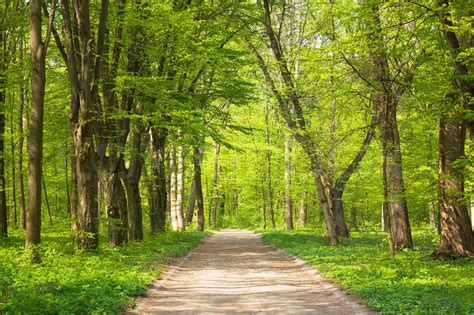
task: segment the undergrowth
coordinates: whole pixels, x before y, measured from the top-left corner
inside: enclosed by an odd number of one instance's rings
[[[160,275],[170,258],[181,256],[197,245],[206,234],[201,232],[163,233],[146,237],[144,242],[130,243],[120,247],[108,248],[105,243],[106,239],[102,240],[100,250],[96,252],[76,252],[71,238],[65,229],[50,229],[44,229],[40,250],[41,255],[41,264],[34,264],[24,248],[24,237],[22,231],[14,231],[8,239],[0,238],[0,313],[24,314],[79,313],[111,313],[123,311],[136,297],[145,293],[148,286]]]
[[[469,259],[461,259],[448,261],[432,260],[425,259],[435,248],[436,236],[428,232],[415,232],[414,236],[416,251],[399,251],[394,259],[389,256],[385,235],[381,233],[353,233],[349,239],[342,240],[342,244],[336,247],[328,245],[327,239],[311,231],[299,231],[295,232],[263,232],[264,241],[274,245],[289,253],[297,256],[316,268],[325,276],[333,279],[335,283],[357,296],[373,310],[385,313],[446,313],[453,314],[465,313],[474,314],[474,261]]]

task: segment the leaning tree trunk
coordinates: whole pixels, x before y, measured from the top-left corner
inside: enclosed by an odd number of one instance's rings
[[[152,128],[150,130],[150,137],[151,165],[151,177],[152,183],[151,198],[152,200],[150,212],[150,216],[151,232],[154,233],[160,231],[165,231],[166,223],[167,194],[166,185],[165,162],[165,146],[167,134],[167,130],[162,128]]]
[[[293,230],[293,208],[291,192],[291,153],[290,140],[290,136],[287,135],[285,138],[285,144],[284,142],[285,150],[285,172],[284,176],[285,178],[285,221],[287,230]]]
[[[474,256],[474,235],[471,229],[466,201],[464,199],[464,179],[463,168],[455,163],[464,156],[464,151],[466,132],[465,125],[459,118],[461,115],[454,110],[453,100],[447,99],[447,111],[443,113],[440,119],[439,136],[439,196],[440,218],[440,240],[436,251],[432,256],[439,257],[462,256]]]

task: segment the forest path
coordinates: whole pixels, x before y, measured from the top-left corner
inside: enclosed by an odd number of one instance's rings
[[[264,244],[259,235],[249,231],[233,230],[225,230],[213,234],[166,274],[151,287],[146,298],[139,299],[136,308],[128,310],[129,314],[166,313],[192,314],[203,313],[270,313],[299,314],[303,313],[320,314],[370,314],[367,308],[357,303],[356,300],[333,286],[330,281],[321,277],[317,272],[298,259],[292,258],[271,246]]]

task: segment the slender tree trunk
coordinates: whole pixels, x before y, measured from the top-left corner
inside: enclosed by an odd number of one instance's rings
[[[24,134],[23,130],[24,122],[24,109],[26,102],[26,91],[24,87],[21,87],[20,97],[20,101],[18,121],[18,131],[19,135],[18,146],[18,176],[19,192],[20,214],[20,224],[23,229],[26,229],[26,211],[25,192],[24,188],[23,167],[23,154]]]
[[[212,189],[212,196],[213,200],[212,211],[211,216],[212,214],[212,228],[215,229],[217,228],[217,212],[219,205],[219,199],[220,199],[218,187],[218,181],[219,165],[220,143],[216,142],[214,148],[214,166],[213,170]]]
[[[194,172],[195,187],[197,206],[198,212],[197,210],[198,230],[203,232],[205,227],[204,208],[204,202],[202,188],[202,173],[201,169],[203,154],[203,149],[196,147],[194,149],[193,156]]]
[[[265,132],[266,136],[266,143],[267,147],[266,152],[267,172],[266,176],[267,184],[268,195],[269,199],[268,204],[270,218],[273,230],[276,228],[274,212],[273,201],[273,190],[271,172],[271,146],[269,126],[269,103],[267,100],[265,108],[265,124],[266,128]]]
[[[170,146],[170,150],[169,154],[170,158],[170,192],[169,190],[170,198],[170,217],[173,231],[177,231],[179,228],[177,214],[177,174],[176,155],[176,151],[173,143]]]
[[[47,210],[50,226],[52,226],[53,225],[51,211],[50,205],[48,197],[46,185],[45,180],[43,175],[42,178],[42,185],[44,192],[45,200],[47,208]]]
[[[185,221],[185,225],[187,226],[191,224],[194,215],[194,211],[196,206],[196,196],[195,177],[192,181],[192,185],[191,185],[189,198],[188,205],[186,212]]]
[[[177,175],[176,182],[177,180],[176,203],[176,210],[177,226],[179,231],[185,230],[184,217],[183,210],[184,212],[184,170],[184,149],[182,145],[179,145],[177,151]]]
[[[439,195],[440,217],[440,240],[437,249],[433,255],[435,257],[470,256],[474,256],[474,237],[469,220],[467,205],[464,199],[464,179],[463,168],[456,165],[457,161],[464,156],[464,152],[466,132],[465,124],[459,118],[462,114],[456,113],[455,104],[455,98],[448,97],[446,101],[446,110],[440,118],[439,137]]]
[[[10,120],[10,128],[11,156],[12,162],[11,160],[12,183],[12,194],[13,212],[14,226],[17,227],[18,220],[17,207],[17,202],[16,187],[17,189],[16,180],[16,175],[15,154],[14,131],[14,121],[13,116],[14,112],[13,112],[15,96],[13,92],[11,96]]]
[[[286,212],[285,221],[287,230],[293,230],[293,205],[291,193],[291,154],[290,137],[288,134],[285,138],[285,169],[285,214]]]
[[[150,130],[150,144],[151,158],[152,198],[150,213],[151,232],[154,233],[160,231],[164,231],[166,226],[167,193],[166,183],[165,162],[165,146],[167,134],[166,129],[160,128],[152,128]]]
[[[306,193],[303,193],[301,196],[300,203],[298,219],[298,225],[302,228],[304,228],[306,223],[307,212],[307,208]]]
[[[43,125],[44,103],[44,97],[46,77],[45,66],[45,55],[46,45],[42,40],[41,30],[42,8],[41,0],[34,0],[30,2],[30,40],[32,64],[32,81],[31,88],[32,98],[31,107],[30,132],[28,147],[29,162],[28,163],[28,209],[26,246],[40,244],[41,232],[41,190],[42,168],[43,146]],[[0,149],[3,153],[3,144]]]

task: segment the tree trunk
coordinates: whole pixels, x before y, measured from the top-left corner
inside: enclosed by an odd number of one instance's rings
[[[273,231],[276,227],[275,220],[273,202],[273,192],[271,172],[271,144],[270,140],[269,121],[269,103],[267,100],[265,107],[265,124],[266,128],[265,132],[266,136],[266,142],[267,148],[266,152],[267,172],[266,176],[268,193],[268,199],[269,197],[268,205],[269,213]]]
[[[17,204],[17,197],[16,192],[17,194],[16,187],[17,189],[16,180],[16,176],[15,153],[14,130],[13,114],[14,104],[14,92],[11,96],[10,119],[10,130],[11,154],[11,158],[12,186],[11,184],[12,190],[13,215],[15,229],[17,226],[18,221]]]
[[[213,170],[212,189],[212,195],[213,199],[212,212],[211,214],[212,218],[212,228],[215,229],[217,228],[217,212],[219,204],[219,200],[218,179],[219,166],[219,162],[218,158],[220,153],[220,143],[216,142],[214,148],[214,166]]]
[[[151,163],[152,197],[151,195],[152,202],[150,212],[150,216],[151,232],[154,233],[160,231],[165,231],[166,223],[167,195],[165,165],[165,146],[167,134],[167,130],[163,128],[156,128],[152,127],[150,130],[150,137]]]
[[[195,188],[197,205],[198,211],[197,210],[198,230],[203,232],[205,227],[204,208],[204,204],[202,188],[202,173],[201,169],[203,154],[203,149],[195,146],[193,154],[194,174]]]
[[[390,217],[391,235],[394,245],[396,249],[405,248],[413,249],[413,244],[411,235],[402,169],[402,157],[400,147],[400,141],[397,123],[397,108],[398,102],[401,92],[395,93],[394,81],[391,77],[387,54],[386,53],[381,32],[381,26],[378,5],[371,5],[372,14],[370,24],[370,31],[369,40],[371,40],[371,47],[370,57],[373,66],[372,75],[372,80],[378,84],[373,94],[373,101],[379,113],[378,121],[380,126],[380,138],[382,146],[383,166],[384,197]]]
[[[177,152],[177,175],[176,182],[177,180],[176,203],[176,210],[177,226],[179,231],[185,230],[184,217],[183,210],[184,212],[184,175],[185,177],[184,170],[184,149],[182,145],[179,145]]]
[[[143,219],[140,189],[140,181],[144,162],[142,156],[142,129],[141,122],[137,122],[131,136],[132,147],[131,150],[131,156],[126,178],[126,183],[128,207],[130,216],[129,225],[129,230],[130,240],[135,241],[143,241]],[[143,104],[140,100],[136,105],[135,114],[138,114],[142,112]]]
[[[127,206],[126,201],[125,191],[119,176],[118,172],[112,172],[108,174],[109,177],[106,181],[106,191],[105,196],[107,213],[108,229],[108,242],[110,247],[118,246],[128,241],[127,235],[128,237],[127,211],[125,210]]]
[[[285,179],[285,221],[287,230],[293,230],[293,208],[291,192],[291,156],[290,137],[288,134],[285,138],[285,144],[284,142],[285,148],[285,171],[284,175]]]
[[[46,45],[42,40],[41,30],[42,10],[41,0],[34,0],[30,2],[30,40],[32,64],[32,76],[31,91],[32,95],[31,106],[30,132],[28,147],[28,154],[29,158],[28,167],[28,208],[26,246],[39,244],[41,236],[41,190],[42,168],[43,146],[43,128],[44,98],[46,77],[45,68],[45,53]],[[3,153],[3,143],[0,148]],[[0,174],[3,174],[3,170],[0,170]],[[2,135],[3,133],[0,129]]]
[[[464,199],[464,179],[463,168],[456,165],[457,161],[464,156],[465,138],[465,124],[458,118],[462,115],[456,112],[454,105],[454,99],[447,98],[446,103],[446,110],[442,115],[440,119],[439,136],[439,203],[440,211],[440,240],[437,248],[433,256],[438,257],[474,256],[474,237],[469,220],[467,205]]]
[[[298,220],[298,225],[302,228],[304,228],[306,223],[307,210],[307,206],[306,195],[305,193],[301,195]]]
[[[192,181],[192,185],[191,185],[189,198],[188,205],[186,212],[185,221],[185,225],[188,226],[192,223],[193,215],[194,217],[194,212],[196,205],[196,196],[195,177]]]
[[[26,90],[22,86],[20,94],[20,101],[18,121],[18,131],[19,135],[18,146],[18,176],[20,212],[20,224],[23,229],[26,229],[26,208],[24,184],[23,171],[23,157],[24,135],[23,129],[24,123],[24,109],[26,102]]]
[[[176,155],[176,151],[173,143],[170,146],[170,150],[169,154],[170,158],[170,187],[169,191],[170,197],[170,217],[173,231],[177,231],[179,228],[177,214],[177,174]]]

